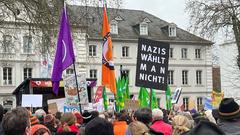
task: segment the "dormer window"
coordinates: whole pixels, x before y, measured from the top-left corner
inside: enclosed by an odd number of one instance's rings
[[[110,33],[113,34],[118,34],[118,25],[117,21],[112,21],[110,25]]]
[[[176,37],[176,24],[172,24],[174,23],[170,24],[168,28],[169,28],[168,32],[169,30],[169,37]]]
[[[141,23],[140,26],[140,35],[148,35],[148,24],[146,23]]]

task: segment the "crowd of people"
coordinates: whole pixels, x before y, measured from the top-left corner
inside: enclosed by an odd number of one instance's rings
[[[139,108],[138,110],[129,112],[125,110],[118,112],[114,112],[108,111],[100,113],[96,111],[85,111],[81,114],[78,112],[72,112],[64,113],[58,112],[54,114],[50,113],[47,114],[44,110],[40,109],[37,110],[33,113],[28,109],[21,107],[17,107],[8,112],[4,112],[4,108],[0,105],[0,119],[1,123],[0,130],[0,135],[240,135],[240,110],[239,105],[235,102],[233,98],[223,98],[218,109],[199,112],[195,110],[185,111],[181,111],[177,109],[169,111],[158,108],[152,110],[148,108]]]

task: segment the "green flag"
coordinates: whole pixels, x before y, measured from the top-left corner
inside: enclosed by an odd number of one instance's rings
[[[103,90],[102,95],[104,107],[105,110],[108,110],[108,103],[106,91],[106,88],[104,86]]]
[[[149,107],[149,94],[146,88],[142,87],[141,87],[139,93],[138,98],[140,105],[140,107],[143,107],[141,108],[145,107]]]
[[[126,89],[125,91],[126,93],[125,92],[126,98],[126,99],[130,99],[129,86],[129,77],[127,75],[125,82]]]
[[[167,84],[167,88],[165,92],[166,96],[166,108],[167,110],[171,110],[172,106],[171,99],[171,90],[169,86]]]
[[[151,109],[158,108],[158,103],[156,95],[156,92],[153,88],[152,90],[152,100]]]
[[[119,77],[117,83],[116,81],[117,85],[117,97],[116,97],[117,111],[118,111],[122,110],[124,107],[124,95],[122,86],[122,82],[120,78]]]

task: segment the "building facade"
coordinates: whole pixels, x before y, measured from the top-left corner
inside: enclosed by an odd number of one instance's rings
[[[137,59],[138,38],[141,37],[170,43],[169,58],[169,66],[168,83],[171,88],[172,92],[178,87],[182,87],[182,94],[180,98],[179,104],[184,104],[185,109],[190,109],[189,106],[190,102],[194,102],[196,106],[203,104],[203,99],[205,96],[209,96],[212,90],[212,63],[211,48],[212,42],[205,40],[177,27],[174,23],[169,23],[143,11],[122,9],[108,9],[108,13],[111,30],[111,34],[113,42],[113,56],[114,60],[116,77],[120,76],[120,65],[122,65],[124,71],[128,74],[129,78],[130,94],[137,96],[138,94],[139,88],[135,86],[136,65]],[[0,29],[7,32],[0,33],[0,37],[2,42],[2,46],[13,46],[15,51],[11,52],[12,49],[1,50],[2,57],[0,59],[1,66],[0,75],[0,95],[0,104],[8,101],[10,98],[14,107],[15,98],[10,93],[27,77],[31,77],[38,78],[43,76],[42,72],[43,62],[41,55],[37,50],[37,48],[41,43],[40,37],[30,33],[29,32],[26,25],[17,28],[17,31],[14,24]],[[76,56],[77,73],[86,73],[88,78],[92,78],[97,79],[97,86],[101,86],[101,80],[102,38],[101,34],[102,16],[102,9],[90,7],[68,6],[70,19],[75,18],[79,18],[78,14],[88,13],[87,17],[82,20],[80,18],[78,23],[89,27],[72,27],[72,31],[74,44],[74,48]],[[165,107],[165,95],[164,91],[156,90],[157,95],[161,107]],[[72,74],[72,66],[64,72],[67,74]],[[53,60],[54,53],[49,56],[52,62]],[[113,96],[109,91],[108,94],[111,99]],[[95,92],[97,87],[93,88]],[[94,91],[91,96],[94,97]],[[14,28],[14,32],[10,31]],[[51,70],[46,72],[51,72]]]

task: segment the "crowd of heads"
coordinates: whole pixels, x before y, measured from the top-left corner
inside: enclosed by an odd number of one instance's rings
[[[121,110],[120,112],[107,111],[103,112],[85,110],[81,113],[77,112],[70,112],[64,113],[58,112],[54,114],[48,113],[41,109],[32,112],[28,109],[21,107],[17,107],[5,113],[3,106],[0,106],[0,118],[1,122],[0,131],[0,135],[207,135],[217,135],[240,134],[240,112],[239,105],[231,98],[226,98],[222,100],[218,109],[210,110],[204,110],[198,111],[194,110],[186,111],[181,111],[177,109],[173,110],[167,110],[159,108],[152,109],[146,108],[140,108],[134,111]]]

